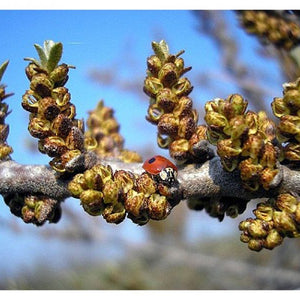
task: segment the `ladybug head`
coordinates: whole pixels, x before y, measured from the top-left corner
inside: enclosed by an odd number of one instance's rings
[[[166,167],[160,171],[159,176],[160,180],[167,183],[168,184],[172,184],[176,181],[177,175],[177,171],[170,167]]]

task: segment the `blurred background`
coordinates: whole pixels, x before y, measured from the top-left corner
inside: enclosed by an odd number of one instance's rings
[[[10,63],[2,80],[7,86],[6,91],[15,95],[7,99],[11,112],[7,119],[11,131],[7,142],[15,149],[12,158],[21,164],[48,164],[48,158],[37,151],[37,141],[30,136],[27,130],[28,114],[21,108],[21,99],[29,84],[24,71],[27,64],[24,57],[37,57],[33,44],[43,44],[44,40],[51,39],[64,45],[63,62],[77,67],[70,70],[67,86],[77,109],[77,118],[87,119],[89,111],[93,110],[101,99],[115,111],[115,116],[121,126],[120,132],[125,139],[125,148],[138,151],[144,159],[155,154],[169,155],[156,146],[156,128],[145,120],[149,100],[142,90],[146,69],[146,58],[152,54],[151,42],[165,39],[169,45],[172,54],[184,49],[185,65],[194,67],[187,75],[195,88],[191,94],[202,124],[205,102],[218,97],[224,98],[233,93],[241,93],[249,102],[249,109],[256,110],[264,109],[271,115],[270,104],[274,98],[282,96],[282,83],[295,79],[286,66],[284,55],[271,48],[262,46],[255,37],[247,35],[239,25],[237,13],[233,11],[143,10],[1,10],[0,15],[1,24],[0,55],[1,63],[8,59]],[[200,289],[297,289],[300,285],[300,241],[285,239],[283,245],[271,251],[251,252],[239,239],[238,223],[251,215],[256,203],[250,203],[245,213],[234,220],[227,217],[221,222],[211,218],[206,213],[189,210],[184,202],[178,205],[166,220],[158,222],[153,221],[142,227],[132,223],[129,219],[118,225],[107,224],[101,217],[91,217],[82,210],[77,199],[69,198],[62,204],[63,214],[59,224],[46,224],[40,227],[24,223],[11,214],[4,202],[0,200],[0,289]]]

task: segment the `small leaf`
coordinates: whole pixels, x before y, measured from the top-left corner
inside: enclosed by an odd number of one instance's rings
[[[40,63],[37,59],[28,57],[24,58],[25,61],[29,61],[35,64],[39,67],[42,68],[41,64]]]
[[[44,50],[40,45],[36,44],[34,44],[35,49],[37,50],[40,61],[40,66],[45,68],[47,64],[47,58],[46,54]]]
[[[162,62],[163,62],[167,59],[170,54],[169,53],[169,49],[167,43],[163,40],[158,43],[156,42],[152,42],[152,47],[155,53]]]
[[[54,41],[50,40],[45,40],[44,43],[44,50],[47,57],[48,59],[50,51],[53,46],[55,43]]]
[[[3,63],[2,64],[0,67],[0,80],[1,82],[4,73],[6,69],[9,62],[8,60]]]
[[[62,43],[53,43],[49,49],[46,51],[49,51],[48,55],[47,70],[49,73],[53,71],[58,64],[62,56],[62,53],[63,47]]]

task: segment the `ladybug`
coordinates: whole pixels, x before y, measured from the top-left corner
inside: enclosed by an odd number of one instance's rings
[[[177,170],[177,168],[173,163],[163,156],[158,155],[152,157],[144,162],[143,166],[142,166],[145,171],[153,176],[157,181],[161,181],[164,183],[168,184],[172,184],[176,181],[178,168]]]

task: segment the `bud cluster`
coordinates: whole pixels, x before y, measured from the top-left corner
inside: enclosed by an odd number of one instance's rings
[[[280,121],[277,127],[277,138],[280,142],[284,143],[282,147],[284,159],[294,162],[300,162],[300,77],[295,82],[291,82],[284,84],[283,97],[275,97],[272,103],[272,108],[274,115],[280,119]]]
[[[262,185],[264,189],[268,190],[272,181],[279,171],[277,168],[278,150],[272,143],[275,137],[275,125],[271,120],[267,118],[266,113],[262,111],[258,113],[246,110],[248,103],[238,94],[232,94],[226,100],[218,98],[212,101],[207,102],[205,106],[206,115],[205,120],[208,126],[207,135],[209,142],[217,146],[217,152],[225,169],[230,172],[238,168],[245,187],[246,188],[255,192]]]
[[[197,151],[194,151],[195,147],[199,141],[206,139],[205,130],[205,126],[197,126],[198,118],[198,113],[193,107],[192,99],[188,96],[191,92],[193,88],[190,81],[185,77],[181,77],[192,68],[184,66],[184,60],[179,56],[185,51],[182,51],[176,55],[170,54],[168,47],[164,40],[158,43],[153,42],[152,45],[155,54],[147,58],[147,76],[144,82],[144,91],[150,98],[148,113],[146,119],[158,128],[157,142],[159,147],[169,149],[170,156],[179,163],[183,163],[189,160],[194,161],[203,159],[203,157],[199,158]]]
[[[278,48],[282,48],[288,51],[299,43],[300,39],[300,27],[295,23],[291,21],[288,21],[275,14],[271,14],[266,11],[252,11],[246,10],[240,12],[241,22],[248,33],[256,35],[264,41],[273,44]]]
[[[190,209],[199,211],[204,209],[210,217],[216,218],[220,221],[224,220],[225,215],[232,218],[235,218],[246,210],[247,202],[237,198],[233,197],[224,197],[216,199],[217,198],[211,198],[207,198],[197,199],[188,199],[187,202],[188,208]]]
[[[61,216],[61,211],[60,202],[54,199],[50,198],[46,196],[38,195],[27,195],[11,194],[4,197],[5,203],[9,206],[12,213],[17,216],[23,219],[24,223],[31,223],[40,226],[44,224],[47,220],[51,223],[57,223]]]
[[[64,86],[68,79],[69,66],[65,64],[55,65],[50,68],[47,63],[48,68],[32,58],[26,69],[26,73],[27,77],[30,81],[30,89],[26,91],[22,98],[22,107],[30,113],[28,130],[32,136],[39,139],[38,146],[40,152],[44,153],[53,158],[50,164],[53,169],[62,173],[66,171],[66,164],[71,160],[81,154],[84,150],[83,121],[75,119],[76,111],[75,107],[70,101],[71,96],[67,88]]]
[[[239,228],[242,232],[240,239],[243,242],[248,244],[249,249],[256,251],[260,251],[262,248],[271,249],[281,244],[285,237],[294,238],[300,237],[300,201],[299,197],[286,193],[288,194],[280,194],[276,200],[271,198],[267,202],[258,204],[256,209],[253,211],[257,219],[248,218],[240,223]]]
[[[110,166],[106,166],[99,164],[84,172],[85,173],[76,174],[68,186],[68,188],[74,198],[79,198],[83,209],[89,214],[93,216],[97,216],[101,215],[107,222],[117,224],[123,221],[127,215],[135,224],[143,225],[147,223],[150,219],[157,220],[165,219],[171,211],[172,207],[170,203],[171,194],[169,188],[164,185],[156,183],[151,176],[146,173],[137,176],[128,171],[122,170],[113,171]]]
[[[85,147],[87,150],[91,150],[97,153],[98,156],[103,157],[116,157],[120,159],[125,162],[141,162],[142,160],[140,156],[136,152],[127,150],[123,148],[124,142],[123,138],[119,132],[119,125],[114,117],[114,113],[113,109],[108,107],[104,106],[104,102],[101,100],[98,104],[95,110],[89,112],[89,117],[87,121],[87,129],[85,133]]]
[[[9,125],[5,124],[5,119],[9,113],[8,110],[8,105],[2,101],[13,94],[6,94],[5,89],[5,85],[1,84],[0,85],[0,160],[2,160],[8,158],[11,153],[13,152],[12,148],[8,145],[7,146],[6,140],[8,136],[9,132]],[[8,60],[0,66],[0,82],[8,64]]]

